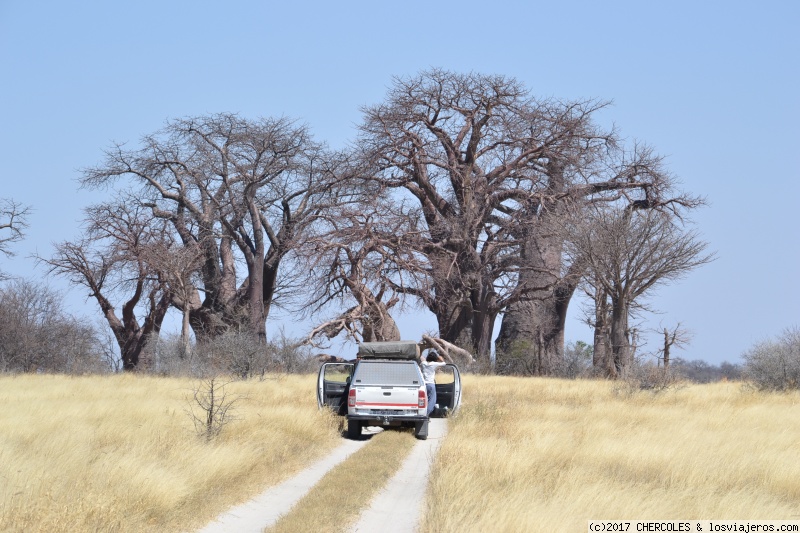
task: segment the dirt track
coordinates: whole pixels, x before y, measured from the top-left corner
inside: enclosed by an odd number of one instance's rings
[[[439,445],[447,433],[447,421],[443,419],[432,419],[429,425],[429,436],[427,440],[417,442],[396,474],[376,496],[350,531],[359,533],[377,531],[384,533],[407,533],[417,530],[431,464]],[[202,529],[198,533],[260,532],[274,524],[281,516],[285,514],[330,470],[366,444],[367,440],[355,441],[343,440],[342,444],[326,456],[286,481],[269,489],[255,498],[226,512]]]

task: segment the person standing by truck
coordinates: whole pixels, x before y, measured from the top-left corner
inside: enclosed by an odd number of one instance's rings
[[[437,399],[435,383],[435,375],[437,368],[445,366],[446,362],[439,353],[432,349],[428,354],[426,358],[420,361],[423,378],[425,383],[428,402],[427,411],[427,417],[433,412]]]

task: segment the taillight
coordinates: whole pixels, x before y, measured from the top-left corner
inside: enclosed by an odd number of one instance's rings
[[[348,399],[348,406],[351,407],[355,407],[356,405],[356,391],[353,387],[349,390]]]
[[[426,408],[427,404],[427,400],[426,391],[424,390],[419,390],[418,393],[418,407],[421,408]]]

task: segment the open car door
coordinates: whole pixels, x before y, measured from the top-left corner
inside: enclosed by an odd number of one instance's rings
[[[324,363],[320,369],[318,377],[318,388],[317,392],[319,409],[326,406],[334,410],[338,414],[342,415],[346,414],[347,406],[347,397],[350,381],[352,377],[355,363]]]
[[[435,378],[436,384],[437,403],[438,407],[431,414],[431,418],[437,418],[446,417],[456,412],[460,405],[461,399],[461,383],[459,370],[455,364],[447,364],[437,370]]]

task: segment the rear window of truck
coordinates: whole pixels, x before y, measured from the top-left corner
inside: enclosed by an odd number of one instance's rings
[[[353,383],[359,385],[416,386],[421,385],[421,378],[416,363],[410,363],[372,362],[362,361],[357,367],[354,378]]]

